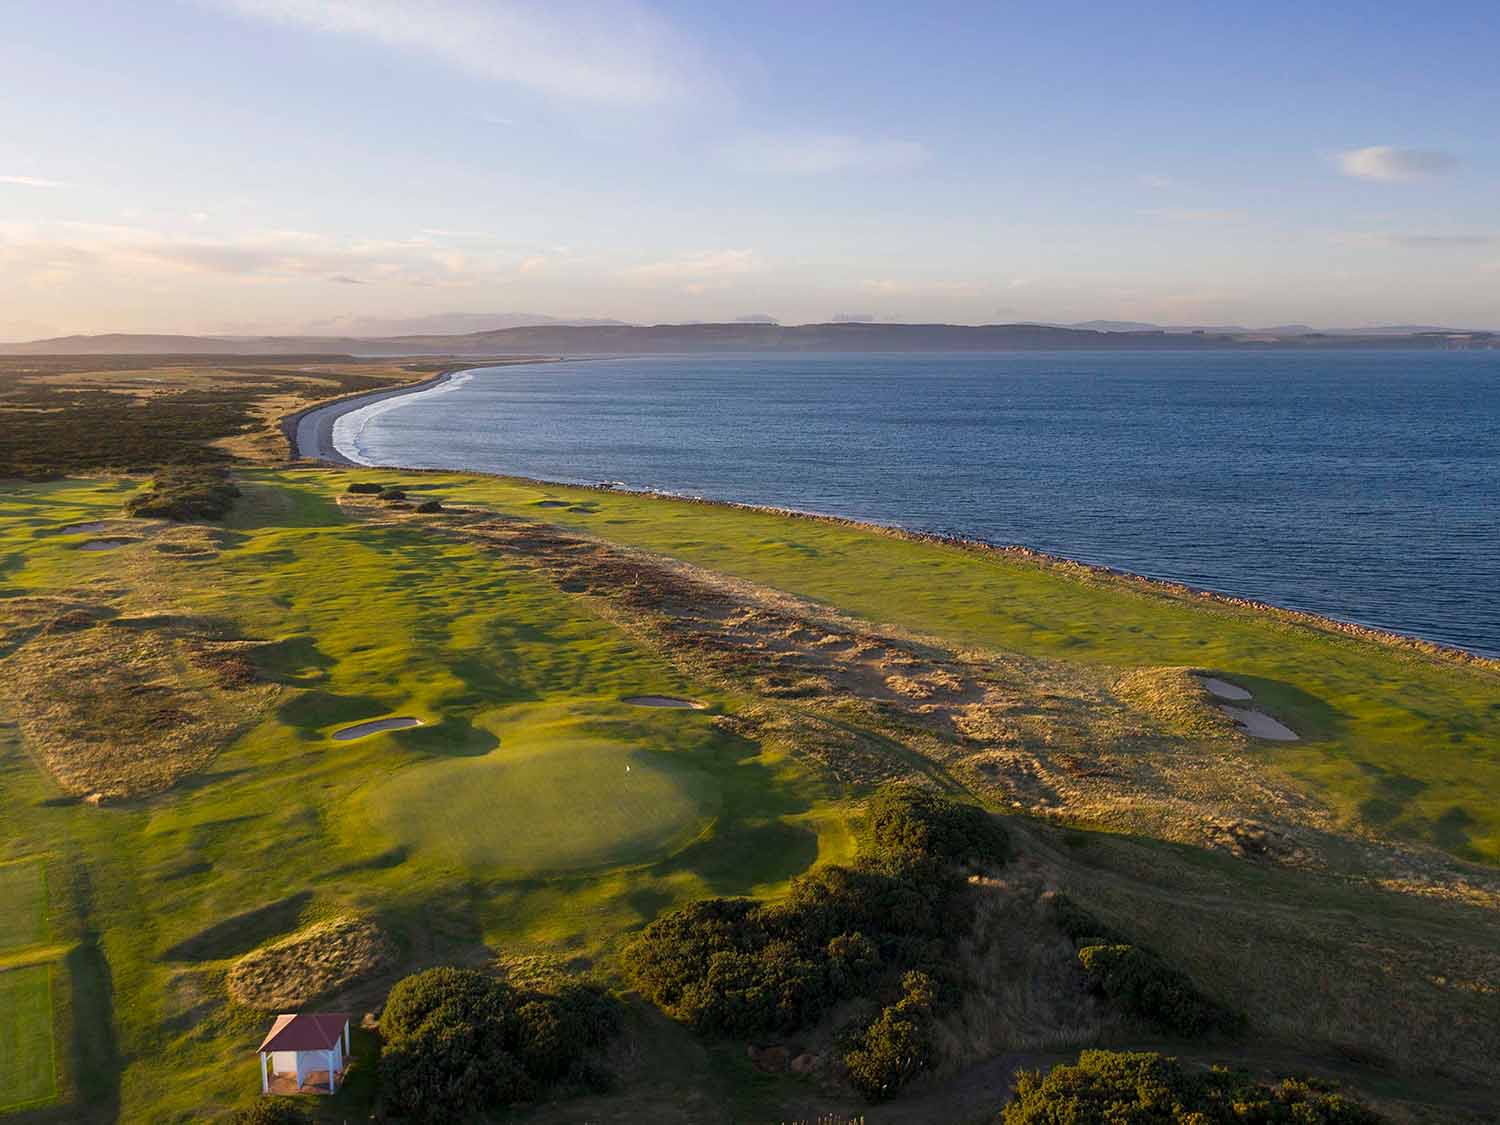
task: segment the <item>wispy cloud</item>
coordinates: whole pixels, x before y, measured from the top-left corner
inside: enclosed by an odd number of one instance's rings
[[[701,283],[756,272],[764,267],[755,251],[748,249],[726,249],[717,251],[695,253],[633,267],[625,271],[628,277],[645,280],[686,281]]]
[[[1488,246],[1500,244],[1500,235],[1480,233],[1465,233],[1443,234],[1388,232],[1354,232],[1339,235],[1336,240],[1351,245],[1413,248],[1418,249],[1457,249]]]
[[[344,284],[387,283],[433,286],[470,284],[502,272],[496,265],[437,248],[422,240],[341,240],[302,231],[258,231],[217,239],[188,237],[144,227],[75,222],[0,224],[0,265],[12,276],[29,277],[44,273],[53,281],[90,271],[133,277],[205,274],[248,283],[323,280]]]
[[[958,296],[977,296],[985,290],[984,286],[974,281],[877,279],[863,281],[860,286],[865,292],[882,296],[922,296],[935,295]]]
[[[1143,215],[1160,219],[1185,223],[1208,225],[1224,225],[1244,222],[1250,217],[1246,212],[1228,209],[1202,208],[1154,208],[1141,211]]]
[[[797,132],[784,134],[764,133],[746,135],[721,147],[721,156],[730,165],[743,171],[797,174],[824,174],[852,170],[891,170],[916,166],[928,158],[927,150],[920,143],[896,139],[866,138],[846,134]]]
[[[672,100],[688,93],[699,82],[692,49],[668,22],[633,0],[549,0],[545,3],[507,0],[203,0],[207,3],[256,19],[367,40],[431,57],[484,79],[514,83],[548,94],[608,103],[647,104]]]
[[[61,188],[69,186],[66,182],[37,177],[16,175],[0,175],[0,184],[43,189]]]
[[[1344,151],[1335,155],[1336,162],[1345,175],[1361,179],[1390,182],[1409,181],[1431,177],[1453,168],[1458,162],[1452,154],[1440,150],[1406,149],[1385,145],[1379,145]]]

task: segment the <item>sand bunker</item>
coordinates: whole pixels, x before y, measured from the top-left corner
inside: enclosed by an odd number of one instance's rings
[[[1219,699],[1234,701],[1245,701],[1252,698],[1252,693],[1246,689],[1218,678],[1205,676],[1198,676],[1200,681],[1208,692]]]
[[[687,709],[698,710],[705,709],[707,705],[699,701],[669,696],[648,694],[623,697],[621,702],[635,706],[672,709]]]
[[[89,533],[95,533],[105,530],[110,524],[110,520],[99,520],[72,524],[61,528],[59,534],[67,535]]]
[[[422,721],[414,717],[402,716],[369,721],[341,729],[332,735],[333,740],[344,741],[387,730],[400,729],[422,725]]]
[[[1225,705],[1221,708],[1240,728],[1253,737],[1278,741],[1295,741],[1300,738],[1296,733],[1277,720],[1263,712]]]
[[[85,551],[100,551],[109,550],[139,542],[139,540],[126,538],[101,538],[87,541],[79,545],[78,549]]]

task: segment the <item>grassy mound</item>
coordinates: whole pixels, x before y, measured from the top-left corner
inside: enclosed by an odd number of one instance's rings
[[[1044,1076],[1037,1071],[1017,1074],[1015,1098],[1003,1111],[1003,1125],[1248,1125],[1376,1125],[1385,1120],[1360,1104],[1322,1086],[1291,1078],[1269,1087],[1255,1082],[1246,1074],[1220,1070],[1188,1072],[1174,1059],[1151,1053],[1123,1053],[1095,1050],[1082,1052],[1076,1064],[1059,1064]]]
[[[323,996],[330,995],[385,968],[394,960],[396,951],[388,936],[369,918],[343,917],[313,925],[287,938],[245,955],[230,969],[226,983],[231,997],[245,1006],[267,1010],[287,1010],[301,1007]]]

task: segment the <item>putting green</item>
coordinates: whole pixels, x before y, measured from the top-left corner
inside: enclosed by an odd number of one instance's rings
[[[39,943],[45,938],[45,888],[43,866],[40,861],[23,861],[0,866],[0,952]]]
[[[366,792],[362,805],[370,825],[379,834],[442,863],[455,864],[467,870],[524,877],[636,864],[664,856],[693,840],[718,812],[719,790],[712,777],[689,764],[686,754],[654,752],[585,737],[570,741],[499,747],[482,756],[419,763]]]
[[[0,971],[0,1112],[45,1101],[57,1093],[53,1046],[51,988],[51,968],[47,964]]]

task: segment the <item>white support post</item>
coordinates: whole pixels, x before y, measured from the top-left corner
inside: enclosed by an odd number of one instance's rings
[[[350,1024],[347,1019],[343,1029],[344,1053],[346,1056],[351,1052],[350,1029]]]
[[[331,1048],[326,1051],[328,1063],[328,1073],[329,1093],[336,1093],[334,1059],[334,1050]]]
[[[265,1094],[269,1092],[269,1078],[266,1053],[262,1052],[259,1054],[262,1083],[262,1093]]]
[[[294,1066],[296,1085],[296,1092],[300,1092],[303,1083],[301,1050],[294,1053]]]

